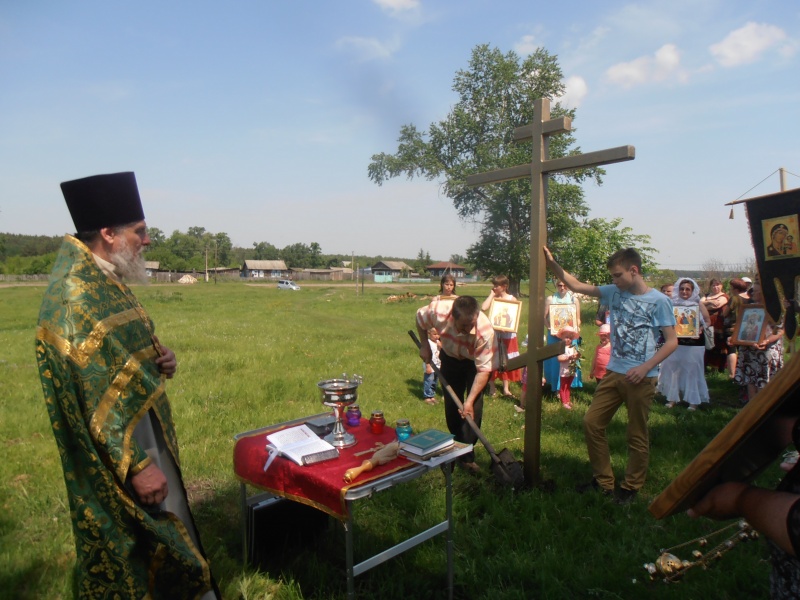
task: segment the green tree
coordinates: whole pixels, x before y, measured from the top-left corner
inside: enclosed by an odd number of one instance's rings
[[[677,277],[676,273],[670,269],[660,269],[650,273],[645,274],[649,275],[652,282],[652,287],[657,287],[660,289],[661,286],[667,283],[673,283]]]
[[[147,261],[155,261],[159,263],[159,269],[165,271],[172,271],[185,270],[186,261],[178,257],[167,248],[164,243],[155,247],[152,246],[147,249],[145,255]]]
[[[22,273],[31,275],[38,274],[45,274],[51,272],[55,263],[56,253],[49,253],[47,254],[30,258],[27,266],[23,269]]]
[[[235,266],[231,264],[233,244],[228,234],[224,232],[221,232],[214,235],[217,248],[216,249],[218,266]]]
[[[309,247],[310,253],[310,268],[321,268],[324,266],[324,262],[320,245],[316,242],[312,242]]]
[[[415,271],[419,274],[427,273],[427,266],[431,264],[432,260],[429,252],[425,252],[421,247],[418,253],[416,259],[413,264]]]
[[[2,235],[4,246],[4,257],[7,258],[17,256],[29,257],[38,256],[50,253],[57,252],[61,245],[63,240],[63,236],[49,236],[18,234],[6,233]]]
[[[519,180],[478,188],[469,188],[464,184],[468,175],[530,162],[530,145],[513,142],[513,129],[532,122],[534,101],[540,98],[557,98],[564,93],[563,76],[556,57],[540,48],[523,60],[513,52],[505,54],[486,45],[479,45],[473,49],[468,69],[457,72],[452,86],[459,99],[444,120],[431,124],[425,134],[412,124],[401,127],[397,152],[374,154],[368,169],[369,178],[379,186],[389,179],[405,174],[408,178],[423,177],[432,180],[443,178],[442,190],[452,201],[460,218],[480,223],[481,238],[467,253],[476,268],[493,273],[504,273],[511,279],[512,289],[518,291],[519,283],[529,273],[530,219],[530,180]],[[556,251],[568,244],[571,232],[589,213],[579,184],[588,179],[601,185],[603,169],[586,169],[565,175],[550,176],[548,196],[548,235],[551,247]],[[580,153],[572,133],[550,136],[549,157]],[[566,115],[574,119],[576,110],[566,110],[556,103],[551,112],[553,117]]]
[[[343,261],[347,261],[350,262],[350,257],[343,258],[342,255],[328,255],[324,262],[326,268],[342,267]]]
[[[167,239],[166,246],[169,251],[177,257],[187,262],[201,253],[201,239],[196,236],[187,233],[183,233],[178,230],[174,230],[171,236]]]
[[[586,220],[582,226],[573,229],[570,243],[562,247],[558,252],[557,260],[570,265],[569,271],[580,280],[598,285],[611,283],[606,266],[607,258],[616,251],[623,248],[634,247],[641,255],[643,260],[642,269],[645,276],[657,274],[657,270],[651,254],[656,250],[650,246],[650,237],[642,234],[634,234],[630,227],[621,227],[622,218],[609,220],[598,218]]]
[[[279,249],[270,243],[264,242],[253,243],[254,253],[253,259],[258,260],[277,260],[281,258],[281,253]]]
[[[297,243],[287,246],[282,249],[280,253],[281,257],[285,262],[287,267],[304,268],[311,268],[313,258],[311,249],[308,245],[301,243]]]
[[[206,233],[205,227],[194,226],[189,228],[186,234],[197,239],[202,239]]]
[[[156,249],[164,245],[166,241],[165,235],[163,231],[157,228],[152,227],[148,227],[148,234],[150,238],[150,248]]]

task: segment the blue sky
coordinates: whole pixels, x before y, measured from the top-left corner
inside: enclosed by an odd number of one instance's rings
[[[577,139],[584,152],[628,144],[636,146],[635,161],[608,166],[604,186],[586,185],[586,198],[595,217],[623,217],[623,224],[651,236],[662,267],[693,268],[710,261],[739,265],[752,255],[743,208],[729,221],[727,201],[779,191],[778,167],[786,167],[788,187],[800,187],[800,5],[782,0],[644,0],[634,3],[575,1],[558,8],[513,0],[390,0],[183,2],[35,1],[0,4],[0,232],[59,235],[73,229],[58,186],[61,181],[99,173],[135,170],[149,225],[169,233],[193,226],[227,232],[236,246],[266,240],[279,248],[296,242],[319,243],[323,252],[414,257],[422,247],[437,261],[465,252],[478,235],[474,226],[462,223],[435,181],[395,179],[380,188],[369,181],[366,169],[373,153],[394,152],[400,125],[413,123],[423,130],[446,115],[456,98],[450,88],[455,72],[466,67],[473,47],[483,43],[524,56],[539,45],[558,56],[568,89],[564,102],[577,108]]]

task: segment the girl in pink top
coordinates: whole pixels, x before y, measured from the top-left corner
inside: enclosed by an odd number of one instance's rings
[[[599,385],[606,372],[606,368],[610,358],[611,349],[610,338],[610,326],[604,323],[599,329],[598,334],[600,342],[595,351],[590,373],[590,377],[595,379]]]

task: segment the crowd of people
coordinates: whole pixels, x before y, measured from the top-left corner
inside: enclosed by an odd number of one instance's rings
[[[547,344],[565,340],[565,352],[543,362],[543,386],[558,397],[563,408],[572,411],[571,390],[584,386],[582,364],[588,364],[587,378],[597,381],[595,396],[583,422],[595,476],[583,489],[596,489],[609,494],[614,493],[614,478],[610,471],[604,428],[623,401],[628,406],[630,469],[616,495],[633,496],[643,483],[647,460],[647,416],[656,393],[662,396],[668,410],[685,404],[690,412],[711,401],[706,378],[709,372],[727,373],[729,378],[741,387],[740,397],[744,403],[762,389],[783,365],[783,327],[762,310],[763,324],[751,335],[739,321],[750,304],[763,304],[759,282],[746,277],[730,279],[728,293],[720,279],[710,279],[706,291],[690,276],[660,286],[660,293],[648,287],[641,273],[641,262],[637,254],[609,259],[609,271],[615,284],[600,287],[581,282],[565,272],[545,249],[546,263],[555,276],[555,292],[546,298],[544,316]],[[470,404],[482,407],[483,395],[495,396],[495,380],[502,381],[502,395],[516,400],[509,383],[523,381],[522,401],[513,408],[523,413],[527,382],[527,370],[505,371],[499,368],[499,355],[518,356],[516,333],[494,329],[495,358],[481,360],[487,384]],[[578,294],[600,298],[595,320],[599,341],[590,362],[582,363],[581,312]],[[456,281],[446,274],[430,314],[446,315],[454,306]],[[489,312],[495,300],[515,301],[508,291],[509,279],[501,274],[492,279],[492,289],[479,308]],[[437,361],[443,346],[435,328],[427,327],[431,357]],[[434,404],[430,382],[425,387],[425,400]],[[644,382],[653,384],[636,390],[624,387]],[[425,381],[431,382],[430,366],[426,364]],[[421,321],[418,314],[418,326],[433,324],[434,320]],[[464,340],[454,338],[450,344],[463,344]],[[494,327],[491,321],[485,326],[486,332]]]
[[[659,376],[658,391],[666,397],[666,407],[671,408],[681,402],[687,404],[690,411],[710,401],[705,374],[710,371],[725,373],[741,388],[740,398],[743,405],[766,385],[783,364],[783,324],[773,322],[765,311],[753,311],[752,315],[761,319],[741,322],[742,313],[750,304],[763,305],[763,297],[758,279],[754,282],[748,277],[731,279],[729,283],[730,293],[726,293],[722,282],[715,278],[711,279],[706,294],[702,293],[698,284],[692,278],[684,277],[671,284],[662,285],[662,292],[669,296],[678,317],[678,350],[663,363]]]
[[[728,293],[720,279],[711,279],[705,293],[695,279],[684,277],[674,282],[661,285],[660,290],[671,302],[676,316],[677,350],[666,359],[658,371],[657,392],[664,397],[667,409],[686,404],[690,412],[711,401],[705,375],[713,370],[726,374],[741,387],[740,396],[742,405],[768,382],[783,364],[782,325],[768,321],[755,343],[741,343],[734,338],[734,330],[743,307],[749,304],[763,302],[758,282],[754,283],[749,277],[730,279]],[[544,387],[559,398],[564,409],[571,410],[571,390],[584,387],[581,327],[581,308],[579,300],[563,281],[556,279],[554,293],[546,297],[544,309],[546,340],[548,344],[563,340],[567,341],[567,352],[543,362]],[[595,318],[599,341],[591,360],[587,377],[599,384],[605,374],[610,354],[610,309],[600,301]],[[513,405],[517,412],[524,412],[524,400],[528,374],[522,369],[515,371],[495,370],[491,373],[486,393],[489,397],[496,395],[495,380],[502,381],[502,396],[517,400],[509,385],[513,381],[523,383],[521,403]],[[482,311],[488,311],[494,299],[515,300],[508,291],[509,281],[506,276],[500,275],[492,279],[492,289],[481,305]],[[516,333],[495,330],[495,337],[502,346],[497,349],[509,359],[519,355]],[[439,297],[454,301],[456,282],[451,274],[442,277]],[[432,388],[429,383],[425,388],[425,400],[433,405]],[[425,380],[431,381],[432,371],[426,366]]]

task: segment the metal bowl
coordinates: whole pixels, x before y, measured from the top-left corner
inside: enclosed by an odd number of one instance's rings
[[[330,379],[321,381],[317,384],[321,392],[321,400],[323,404],[349,404],[356,401],[358,396],[357,389],[361,381],[354,381],[346,379]]]

